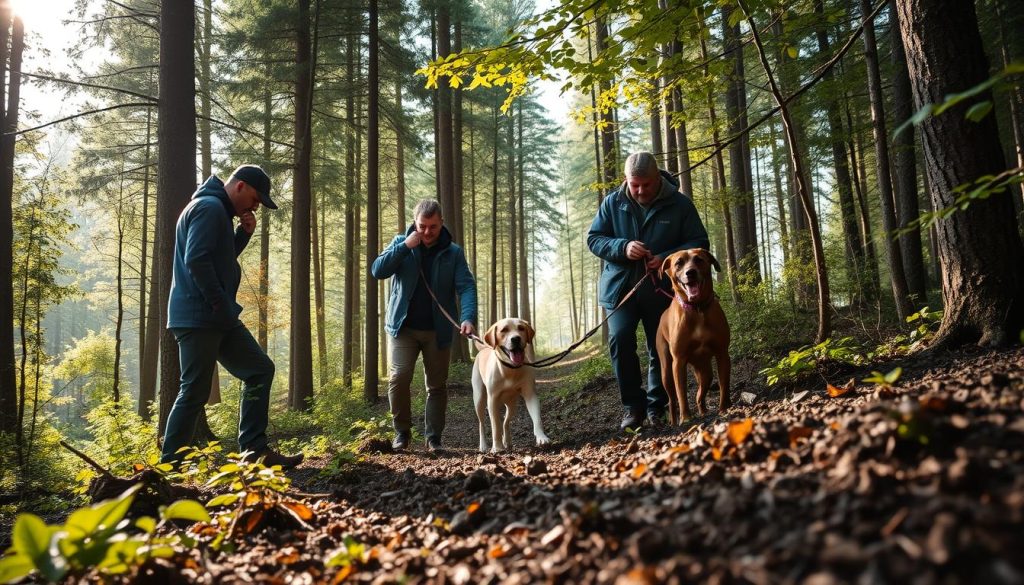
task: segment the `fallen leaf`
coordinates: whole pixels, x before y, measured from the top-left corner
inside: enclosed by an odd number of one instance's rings
[[[313,518],[313,511],[307,506],[301,502],[289,501],[284,501],[280,504],[289,510],[290,510],[298,517],[302,520],[306,521]]]
[[[647,465],[641,462],[634,467],[631,474],[634,479],[638,479],[645,473],[647,469]]]
[[[353,564],[348,564],[342,566],[337,573],[331,583],[336,584],[344,582],[355,570]]]
[[[801,426],[800,426],[790,428],[789,433],[789,441],[791,446],[795,447],[801,439],[807,439],[813,435],[813,429]]]
[[[468,505],[466,510],[469,515],[473,515],[480,509],[481,505],[479,502],[475,501]]]
[[[789,400],[792,404],[800,401],[808,395],[810,391],[806,390],[793,394]]]
[[[728,426],[727,432],[727,436],[730,442],[734,445],[740,445],[746,440],[753,430],[754,422],[752,419],[748,418],[741,421],[731,421]]]
[[[542,546],[548,546],[554,543],[560,542],[565,535],[566,531],[564,525],[558,525],[552,529],[542,537],[540,542]]]
[[[294,563],[300,560],[301,557],[298,551],[293,547],[288,546],[281,550],[276,556],[276,561],[280,564],[286,565]]]
[[[831,384],[826,383],[828,394],[833,398],[842,396],[852,390],[854,385],[854,380],[851,379],[847,384],[841,387],[837,387]]]
[[[502,558],[507,554],[508,550],[502,545],[498,544],[491,548],[488,552],[487,556],[492,559],[498,559]]]
[[[400,533],[395,533],[393,537],[389,541],[385,547],[389,550],[394,550],[401,546],[405,539],[404,535]]]

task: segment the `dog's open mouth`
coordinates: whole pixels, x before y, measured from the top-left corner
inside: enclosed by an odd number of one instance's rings
[[[516,366],[520,366],[524,363],[525,359],[525,351],[522,349],[510,349],[506,351],[512,365]]]
[[[692,300],[700,297],[701,291],[701,287],[699,282],[692,282],[690,283],[682,283],[684,291],[688,298]]]

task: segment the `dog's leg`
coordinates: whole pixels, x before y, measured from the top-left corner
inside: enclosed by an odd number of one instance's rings
[[[474,365],[472,380],[473,392],[473,396],[476,412],[478,418],[479,434],[479,443],[478,448],[481,453],[487,453],[487,445],[484,420],[486,416],[486,390],[477,366]]]
[[[513,394],[510,400],[504,404],[506,407],[505,412],[506,412],[503,425],[503,445],[506,450],[510,450],[512,446],[511,436],[512,438],[511,425],[517,412],[518,406],[518,397]]]
[[[674,426],[679,424],[680,420],[678,415],[679,409],[678,401],[673,380],[674,375],[673,370],[673,362],[668,342],[659,327],[659,329],[656,339],[656,348],[660,364],[660,368],[661,380],[668,399],[668,415],[670,424]]]
[[[731,373],[731,359],[727,351],[723,351],[716,356],[717,362],[720,394],[719,411],[723,412],[731,406],[731,398],[729,393]]]
[[[706,402],[706,393],[711,384],[712,378],[712,374],[710,361],[708,361],[705,367],[695,367],[694,370],[698,385],[696,396],[696,407],[699,414],[703,415],[707,413]]]
[[[688,402],[687,393],[687,362],[680,356],[673,356],[672,370],[673,372],[673,382],[680,412],[679,422],[689,419],[691,415]]]
[[[523,396],[525,404],[533,423],[533,429],[537,446],[547,446],[551,441],[544,431],[542,427],[540,412],[540,403],[539,398],[533,388],[525,388],[523,392]]]
[[[493,395],[488,397],[488,407],[491,424],[492,436],[492,445],[491,452],[496,453],[504,450],[504,443],[503,430],[500,411],[502,404],[498,397]]]

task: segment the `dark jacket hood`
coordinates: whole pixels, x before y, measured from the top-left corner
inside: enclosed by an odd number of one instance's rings
[[[223,181],[215,175],[211,175],[203,184],[199,186],[190,199],[194,199],[205,196],[212,196],[217,198],[223,203],[228,214],[233,217],[235,214],[234,206],[227,194]]]

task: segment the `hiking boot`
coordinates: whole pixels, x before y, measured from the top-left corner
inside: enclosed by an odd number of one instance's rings
[[[400,451],[405,450],[408,448],[410,440],[410,433],[407,431],[396,431],[392,444],[392,449],[395,451]]]
[[[648,410],[647,415],[647,424],[653,428],[663,428],[667,423],[665,411],[660,409],[658,410]]]
[[[644,409],[627,408],[619,427],[620,431],[636,431],[642,426],[645,416]]]
[[[439,438],[432,437],[427,439],[426,443],[428,451],[435,453],[441,451],[443,447]]]
[[[258,453],[250,455],[244,459],[248,462],[262,460],[264,466],[268,467],[279,466],[283,469],[291,469],[297,466],[303,461],[304,457],[302,453],[290,456],[279,453],[268,447]]]

